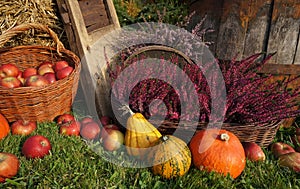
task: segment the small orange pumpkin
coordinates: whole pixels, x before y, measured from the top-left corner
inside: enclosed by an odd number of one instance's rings
[[[1,114],[0,115],[0,140],[5,137],[7,136],[10,131],[9,123],[8,122],[6,118]]]
[[[246,163],[245,153],[242,145],[239,139],[234,134],[230,132],[225,130],[213,129],[208,129],[206,130],[202,130],[195,134],[192,138],[189,145],[192,155],[193,163],[197,168],[201,170],[214,171],[222,174],[226,176],[228,173],[233,178],[237,177],[241,174],[245,167]]]

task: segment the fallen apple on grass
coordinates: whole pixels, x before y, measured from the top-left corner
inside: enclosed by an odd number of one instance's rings
[[[16,155],[9,153],[4,152],[0,152],[0,183],[4,183],[7,178],[11,178],[15,176],[17,173],[18,172],[20,163],[19,160]]]
[[[36,130],[37,127],[37,123],[32,121],[20,120],[16,120],[18,121],[13,122],[11,126],[11,131],[13,135],[21,135],[25,136],[30,134],[35,130]]]
[[[280,166],[287,167],[293,170],[298,173],[300,172],[300,153],[298,152],[292,152],[284,154],[280,156],[279,157],[278,162]]]
[[[281,155],[293,152],[295,152],[295,149],[291,146],[290,145],[283,142],[276,142],[271,144],[271,151],[275,157],[276,158],[280,157]]]
[[[104,149],[108,151],[114,151],[119,149],[124,143],[124,134],[119,130],[112,129],[108,129],[107,131],[106,129],[106,134],[104,138],[102,138],[102,141]]]
[[[91,117],[85,117],[81,119],[81,124],[83,125],[90,122],[95,122],[95,120]]]
[[[28,138],[27,138],[22,147],[22,154],[27,158],[42,158],[47,155],[49,155],[51,148],[51,144],[49,140],[49,139],[44,136],[40,135],[35,135]]]
[[[120,129],[117,125],[113,124],[108,124],[110,125],[106,125],[102,127],[100,134],[100,140],[102,140],[107,136],[108,132],[108,131],[113,130],[120,130]]]
[[[254,142],[243,142],[242,144],[245,152],[246,158],[250,160],[251,161],[264,161],[266,158],[265,154],[260,146]]]
[[[80,134],[80,122],[75,120],[72,120],[72,121],[64,123],[60,125],[60,131],[59,129],[60,134],[66,135],[69,136],[79,136]]]
[[[82,137],[83,138],[87,140],[94,140],[98,138],[101,130],[99,125],[95,122],[89,122],[87,123],[82,125],[81,128],[80,134]]]
[[[59,124],[62,124],[70,122],[74,120],[75,120],[75,118],[72,114],[68,113],[63,113],[65,114],[60,115],[56,118],[56,122]]]

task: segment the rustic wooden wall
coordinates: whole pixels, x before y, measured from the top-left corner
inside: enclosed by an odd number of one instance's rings
[[[278,52],[272,59],[272,63],[283,64],[300,64],[299,32],[300,24],[300,1],[296,0],[211,0],[199,0],[195,1],[192,1],[190,11],[196,11],[196,15],[201,17],[207,13],[206,25],[211,24],[215,30],[214,34],[209,34],[208,39],[212,40],[215,44],[211,48],[216,57],[223,59],[230,59],[236,56],[239,59],[258,52]]]

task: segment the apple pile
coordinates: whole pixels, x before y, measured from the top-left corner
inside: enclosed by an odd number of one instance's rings
[[[0,65],[0,86],[8,88],[27,87],[35,87],[48,85],[58,80],[63,79],[69,76],[73,72],[73,68],[67,61],[61,60],[54,63],[49,62],[45,61],[36,67],[30,67],[23,70],[19,69],[16,65],[9,63]]]
[[[99,121],[97,121],[91,117],[87,116],[83,118],[78,122],[73,115],[69,113],[65,113],[57,117],[56,121],[59,127],[59,133],[64,135],[71,136],[79,136],[88,141],[99,141],[103,144],[103,148],[108,151],[114,151],[119,149],[124,142],[124,135],[116,124],[113,123],[111,118],[107,116],[102,116]]]

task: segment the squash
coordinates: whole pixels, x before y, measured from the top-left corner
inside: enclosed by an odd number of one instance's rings
[[[9,124],[6,118],[1,114],[0,115],[0,139],[4,138],[5,137],[9,134],[10,130]]]
[[[225,130],[213,129],[208,129],[206,130],[202,130],[195,134],[192,138],[189,145],[192,155],[193,159],[193,163],[197,168],[201,170],[214,171],[220,173],[224,175],[230,174],[231,177],[234,178],[238,177],[244,169],[246,164],[246,159],[244,150],[242,145],[239,139],[234,134],[230,132]]]
[[[155,147],[153,147],[148,157],[148,162],[152,161],[153,167],[152,165],[151,169],[154,175],[159,175],[166,179],[169,179],[174,177],[183,176],[189,169],[191,165],[191,153],[186,143],[182,140],[174,136],[170,135],[163,135],[157,143]]]
[[[125,146],[128,154],[133,156],[139,159],[143,159],[144,155],[149,152],[149,148],[153,146],[158,139],[162,136],[160,132],[140,113],[133,113],[127,120],[125,136]]]

